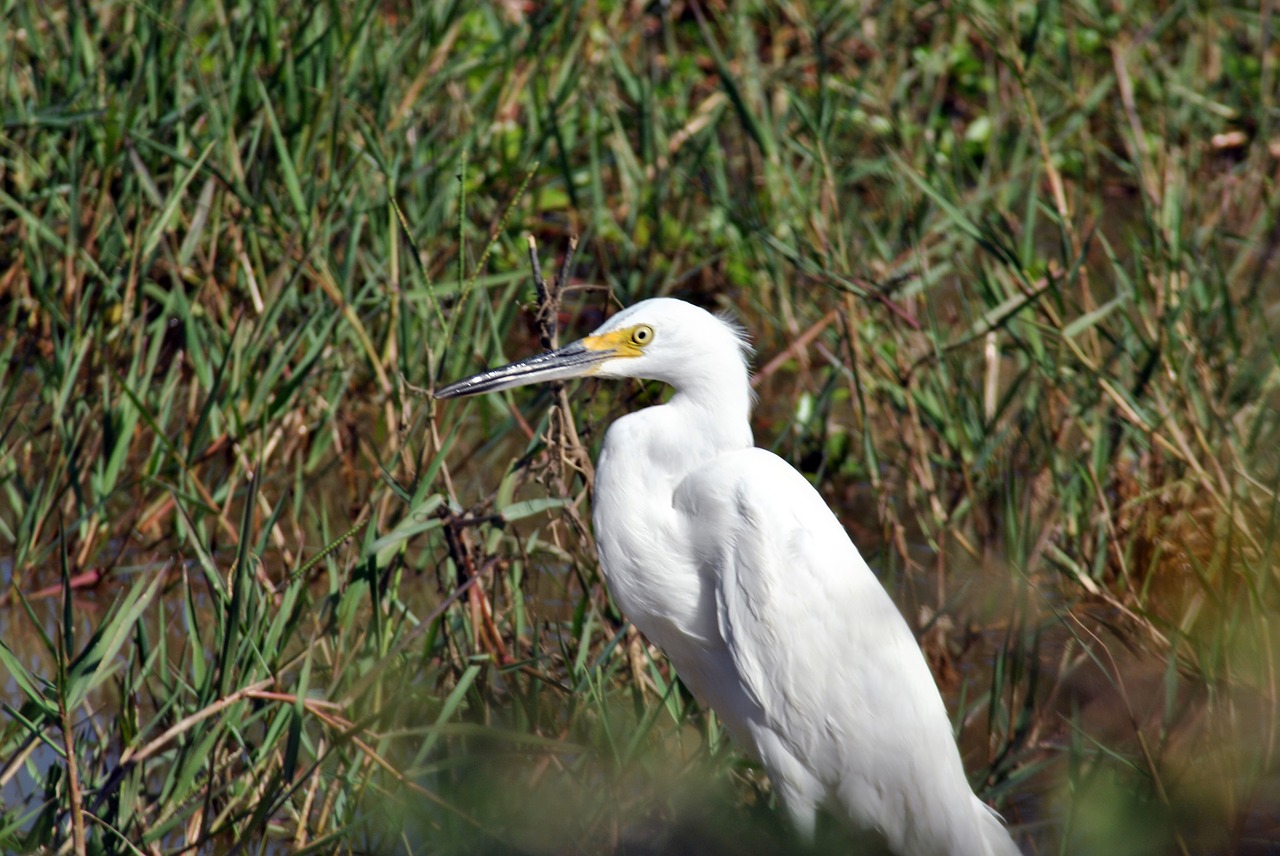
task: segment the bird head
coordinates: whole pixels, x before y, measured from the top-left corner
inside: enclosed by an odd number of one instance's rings
[[[672,298],[655,298],[635,304],[617,314],[590,335],[564,347],[461,380],[434,391],[434,398],[450,398],[497,391],[540,382],[591,376],[644,378],[662,381],[679,389],[698,382],[744,383],[747,342],[741,328],[694,305]]]

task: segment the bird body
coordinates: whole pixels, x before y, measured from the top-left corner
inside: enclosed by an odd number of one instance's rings
[[[656,379],[675,387],[670,401],[623,416],[607,432],[597,467],[593,519],[601,565],[614,599],[631,622],[663,651],[700,702],[716,711],[737,743],[761,761],[799,831],[812,838],[819,809],[827,809],[863,841],[904,856],[1008,856],[1019,852],[1001,822],[970,790],[942,699],[910,628],[817,491],[789,463],[753,444],[745,342],[736,327],[683,301],[659,297],[624,310],[580,343],[445,387],[436,397],[472,394],[552,377],[588,374]]]

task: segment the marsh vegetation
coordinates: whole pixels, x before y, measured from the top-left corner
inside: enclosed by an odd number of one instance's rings
[[[615,415],[662,399],[658,386],[593,384],[438,404],[422,391],[540,348],[529,240],[548,280],[564,269],[557,324],[564,338],[587,332],[617,306],[663,294],[734,312],[755,336],[756,437],[813,478],[916,629],[947,700],[975,788],[1007,817],[1027,853],[1268,853],[1280,843],[1280,782],[1276,778],[1280,581],[1280,312],[1276,23],[1270,3],[383,3],[32,3],[2,2],[0,192],[0,850],[36,852],[768,853],[795,847],[766,782],[611,603],[590,542],[590,456]]]

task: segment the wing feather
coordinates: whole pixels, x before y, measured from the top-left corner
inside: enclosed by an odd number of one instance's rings
[[[945,707],[910,628],[819,494],[796,470],[768,451],[756,448],[726,454],[688,476],[675,493],[675,506],[689,521],[701,567],[715,591],[718,627],[738,678],[757,710],[749,728],[755,749],[778,786],[795,791],[788,798],[824,803],[850,816],[855,827],[876,832],[896,848],[911,853],[955,852],[954,841],[971,840],[977,853],[987,852]],[[780,772],[795,781],[777,781]]]

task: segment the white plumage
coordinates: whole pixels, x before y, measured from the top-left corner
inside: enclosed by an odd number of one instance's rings
[[[492,391],[544,380],[588,375],[656,379],[675,388],[671,401],[624,416],[608,429],[598,463],[594,499],[594,526],[602,568],[615,600],[634,625],[665,652],[692,693],[717,712],[737,743],[760,759],[799,831],[812,837],[819,808],[827,809],[859,839],[903,855],[1008,856],[1019,852],[999,820],[970,790],[941,697],[910,629],[817,491],[783,459],[753,445],[745,342],[736,327],[689,303],[661,297],[633,305],[578,343],[447,386],[435,394],[441,398]]]

